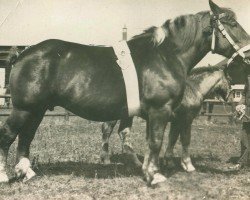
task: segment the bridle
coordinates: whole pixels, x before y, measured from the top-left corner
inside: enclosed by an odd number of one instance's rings
[[[243,60],[246,64],[250,64],[250,62],[249,58],[246,58],[245,52],[250,50],[250,44],[247,45],[241,48],[236,43],[228,33],[225,28],[223,24],[220,21],[220,19],[226,16],[226,13],[222,13],[218,15],[213,14],[212,10],[211,12],[210,10],[210,15],[213,21],[217,26],[212,25],[213,31],[212,30],[212,35],[211,52],[214,53],[215,51],[215,45],[216,39],[215,32],[216,28],[218,28],[221,33],[228,41],[232,46],[234,48],[235,52],[228,61],[227,63],[227,67],[237,56],[241,56]]]

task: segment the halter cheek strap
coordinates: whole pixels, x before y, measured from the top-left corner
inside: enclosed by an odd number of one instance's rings
[[[228,59],[227,66],[235,59],[233,58],[237,57],[239,55],[242,57],[244,62],[248,64],[250,64],[250,63],[249,59],[247,59],[244,52],[246,52],[250,50],[250,44],[247,45],[239,49],[233,54],[229,60]]]
[[[215,28],[213,28],[212,35],[212,39],[211,48],[211,52],[214,53],[215,53],[215,37],[216,39],[215,34]]]
[[[222,35],[225,37],[235,50],[235,52],[228,61],[227,63],[227,67],[234,59],[234,58],[238,56],[238,55],[242,57],[244,62],[247,62],[245,63],[249,64],[249,61],[246,57],[244,52],[249,51],[250,49],[250,44],[247,45],[241,48],[236,44],[232,38],[228,33],[221,22],[220,23],[220,19],[226,16],[226,14],[225,13],[219,14],[218,18],[217,16],[215,16],[211,11],[210,14],[213,18],[217,24],[217,26]],[[215,27],[213,27],[212,39],[211,48],[212,53],[216,52],[215,51],[215,44],[216,40],[215,33]]]

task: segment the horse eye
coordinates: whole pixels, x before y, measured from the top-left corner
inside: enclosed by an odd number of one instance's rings
[[[235,21],[236,22],[232,22],[232,26],[237,27],[238,23]]]

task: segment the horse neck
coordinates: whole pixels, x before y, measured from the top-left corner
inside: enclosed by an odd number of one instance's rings
[[[176,54],[179,59],[182,63],[183,65],[187,67],[187,71],[189,71],[199,62],[203,59],[210,50],[211,42],[211,37],[208,36],[203,33],[204,31],[204,27],[206,27],[210,26],[210,16],[209,12],[206,13],[199,13],[195,15],[191,15],[186,17],[186,25],[179,30],[178,29],[175,21],[174,21],[169,24],[170,29],[169,27],[170,33],[172,29],[172,38],[174,45],[175,43]]]
[[[224,72],[220,70],[218,71],[216,71],[210,74],[207,74],[207,73],[200,77],[201,81],[202,80],[198,86],[198,90],[199,92],[203,97],[204,98],[213,90],[217,88],[219,86],[218,83],[219,83],[221,79],[224,74]]]
[[[195,65],[199,63],[206,55],[209,51],[209,49],[201,49],[195,47],[195,46],[193,47],[192,47],[185,52],[182,52],[177,55],[177,56],[182,63],[183,65],[187,67],[187,71],[189,71],[195,67]]]

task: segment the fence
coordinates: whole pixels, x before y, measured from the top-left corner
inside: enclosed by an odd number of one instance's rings
[[[201,111],[200,115],[203,116],[207,116],[208,121],[211,120],[212,117],[228,117],[228,118],[230,122],[234,122],[235,118],[235,113],[234,115],[235,109],[235,105],[236,107],[237,102],[228,102],[230,103],[224,102],[219,101],[221,100],[215,99],[205,99],[203,103],[203,111]],[[215,105],[220,105],[222,109],[220,112],[214,113],[213,114],[214,106]]]
[[[226,109],[224,113],[213,113],[213,105],[222,105],[224,104],[220,101],[216,99],[206,99],[203,103],[203,112],[200,113],[201,116],[208,116],[210,119],[212,116],[223,117],[232,117],[235,109],[235,104],[233,103],[225,103],[228,107],[228,104],[231,108],[231,110],[230,112],[226,112]],[[74,114],[70,112],[65,109],[64,112],[58,112],[54,111],[50,112],[46,112],[45,115],[46,116],[64,117],[66,119],[64,120],[69,120],[70,115],[71,116],[75,116]],[[6,94],[4,95],[0,95],[0,98],[4,98],[8,102],[10,102],[11,97],[10,94]],[[10,111],[6,112],[3,112],[5,113],[0,112],[0,116],[8,116],[10,115]],[[212,110],[210,107],[212,104]],[[205,109],[205,113],[204,111]]]
[[[65,120],[69,120],[69,116],[76,116],[65,109],[64,112],[59,112],[53,111],[47,112],[46,111],[45,116],[52,116],[59,117],[61,116],[65,118]],[[10,103],[11,95],[9,94],[3,94],[5,95],[0,95],[0,98],[4,98],[6,102],[6,99],[8,103],[9,101],[9,106],[8,104],[7,108],[10,108],[11,101]],[[9,116],[10,114],[10,110],[9,110],[5,112],[0,112],[0,116]]]

